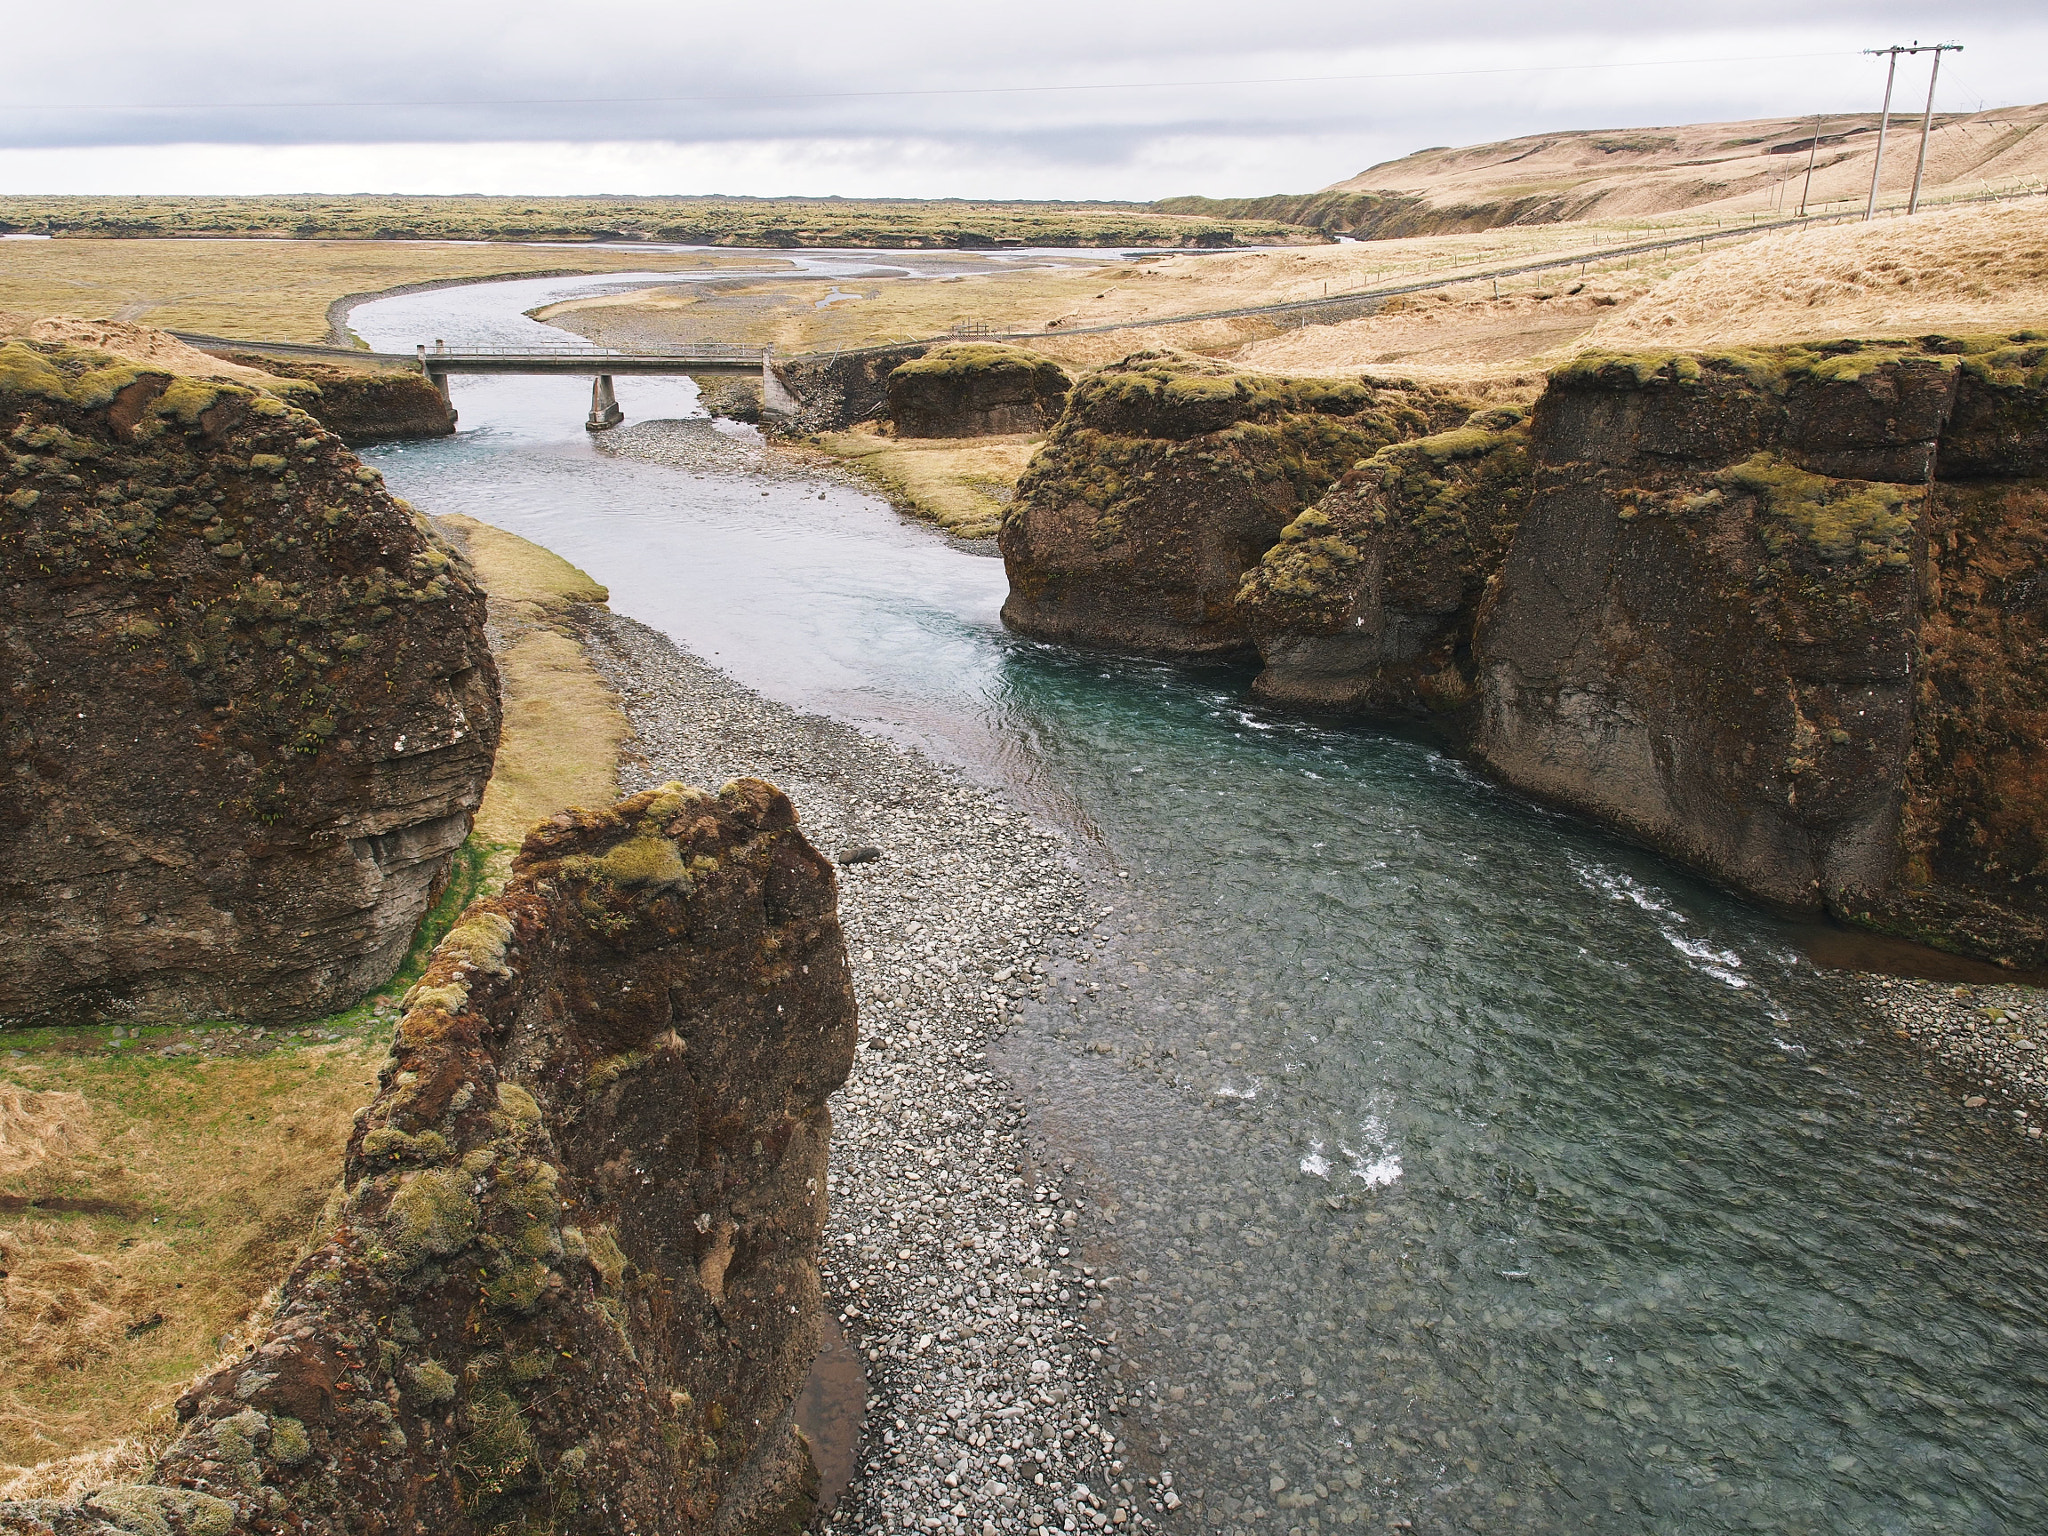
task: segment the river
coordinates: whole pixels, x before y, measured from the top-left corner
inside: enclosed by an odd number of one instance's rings
[[[964,765],[1075,835],[1104,891],[1097,959],[1005,1044],[1041,1128],[1106,1217],[1104,1312],[1132,1373],[1128,1438],[1204,1491],[1204,1527],[1266,1532],[1325,1529],[1403,1509],[1418,1529],[1549,1532],[2018,1532],[2048,1528],[2048,1330],[2043,1329],[2048,1197],[2035,1156],[1958,1123],[1951,1099],[1888,1037],[1840,976],[1815,969],[1784,926],[1639,850],[1498,790],[1424,741],[1308,724],[1248,705],[1244,670],[1177,667],[1061,651],[1004,632],[1000,562],[956,548],[833,477],[669,468],[603,451],[580,429],[589,387],[572,380],[456,379],[459,436],[365,453],[396,489],[430,512],[465,512],[554,548],[611,587],[614,608],[658,627],[768,696],[898,736]],[[630,280],[527,280],[394,297],[357,308],[352,325],[378,348],[515,341],[537,328],[521,311]],[[628,421],[693,411],[687,382],[620,380]],[[844,278],[886,263],[866,255],[813,266]]]

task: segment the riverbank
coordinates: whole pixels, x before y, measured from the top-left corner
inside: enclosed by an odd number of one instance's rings
[[[1994,1130],[2040,1142],[2048,1125],[2048,991],[2025,985],[1958,985],[1867,974],[1857,978],[1859,992],[1895,1034],[1924,1052],[1932,1072],[1956,1093],[1962,1115]]]
[[[990,793],[916,752],[761,697],[644,624],[586,607],[578,617],[590,658],[623,703],[635,733],[620,762],[624,792],[673,779],[710,785],[751,773],[778,783],[797,805],[806,836],[841,865],[841,910],[862,1014],[857,1064],[834,1107],[830,1214],[824,1263],[827,1293],[866,1364],[871,1395],[853,1483],[823,1530],[854,1533],[906,1526],[970,1533],[1149,1522],[1153,1504],[1106,1419],[1105,1346],[1084,1327],[1083,1298],[1096,1287],[1066,1240],[1080,1220],[1061,1169],[1032,1161],[1023,1100],[989,1068],[988,1051],[1046,986],[1046,969],[1088,920],[1087,889],[1056,834],[1032,826]]]

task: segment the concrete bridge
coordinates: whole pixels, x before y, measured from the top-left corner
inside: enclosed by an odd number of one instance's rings
[[[597,347],[525,348],[449,348],[439,340],[431,347],[418,345],[414,362],[446,398],[449,377],[456,374],[539,375],[562,374],[592,377],[592,403],[585,429],[596,433],[616,425],[624,419],[616,398],[613,380],[618,375],[682,375],[731,374],[761,377],[765,389],[773,389],[768,349],[721,343],[698,343],[670,353],[632,353]]]

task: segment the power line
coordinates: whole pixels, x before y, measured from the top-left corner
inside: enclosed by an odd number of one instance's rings
[[[869,99],[1071,93],[1365,82],[1619,69],[1685,67],[1738,63],[1775,62],[1854,57],[1853,51],[1831,51],[1815,53],[1688,59],[1616,61],[1491,68],[1310,76],[1026,86],[1004,86],[829,92],[755,92],[669,96],[623,96],[564,98],[518,98],[331,101],[96,103],[0,103],[0,111],[199,111],[561,106],[652,105],[766,101]]]

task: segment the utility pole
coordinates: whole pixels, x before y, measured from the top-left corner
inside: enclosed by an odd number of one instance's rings
[[[1871,186],[1864,221],[1873,220],[1879,192],[1879,185],[1888,127],[1889,104],[1891,97],[1898,55],[1905,50],[1897,45],[1885,50],[1865,50],[1866,54],[1873,55],[1884,53],[1889,55],[1888,70]]]
[[[1955,43],[1920,45],[1916,39],[1910,46],[1896,45],[1885,49],[1863,50],[1869,56],[1886,55],[1889,59],[1885,92],[1871,186],[1865,217],[1866,222],[1874,218],[1888,130],[1889,108],[1899,56],[1930,52],[1935,55],[1923,121],[1919,157],[1907,213],[1916,211],[1930,129],[1935,84],[1938,74],[1940,55],[1947,51],[1962,51],[1962,45]]]
[[[1811,180],[1824,118],[1818,115],[1814,121],[1813,135],[1810,144],[1808,164],[1806,168],[1801,201],[1798,212],[1798,217],[1803,219],[1806,215]]]
[[[1922,127],[1918,158],[1907,211],[1909,216],[1916,212],[1922,183],[1931,127],[1931,119],[1941,56],[1944,51],[1962,51],[1962,44],[1944,43],[1931,48],[1934,55]]]

